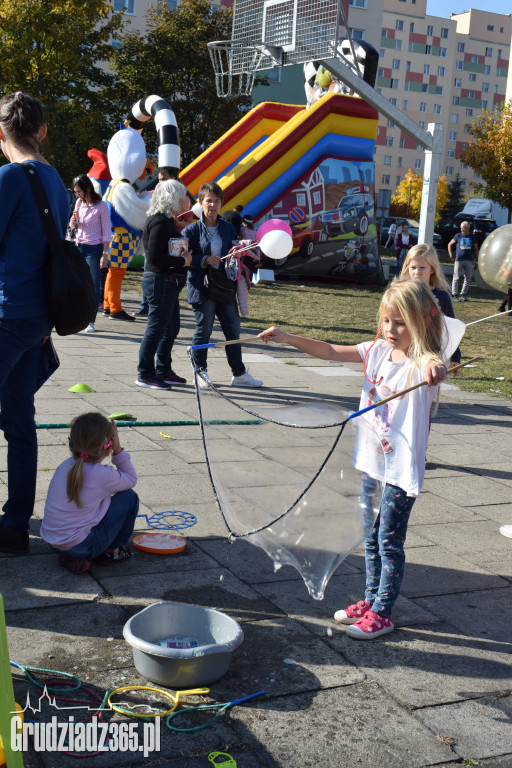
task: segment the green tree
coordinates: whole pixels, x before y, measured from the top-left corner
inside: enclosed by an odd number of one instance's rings
[[[423,183],[423,177],[419,176],[409,169],[404,178],[400,183],[391,199],[390,215],[409,217],[415,219],[419,219],[420,215]],[[445,206],[448,196],[448,186],[445,174],[438,178],[438,187],[436,205],[435,223],[437,224],[441,217],[441,210]]]
[[[451,218],[461,211],[464,206],[465,190],[463,181],[460,177],[459,172],[457,172],[455,179],[448,184],[448,198],[444,206],[440,212],[442,218]]]
[[[137,31],[131,31],[123,36],[120,45],[114,54],[112,65],[119,80],[119,90],[127,109],[145,95],[154,93],[168,100],[175,114],[179,130],[182,153],[182,167],[186,166],[236,122],[251,106],[250,97],[240,96],[221,98],[216,95],[215,76],[207,45],[211,41],[231,38],[232,10],[221,6],[214,12],[208,0],[183,0],[175,10],[170,10],[167,3],[159,1],[149,9],[146,19],[147,31],[143,34]],[[156,152],[156,138],[152,120],[143,130],[148,152]]]
[[[112,96],[115,92],[113,76],[106,65],[112,50],[112,36],[117,37],[123,25],[122,14],[113,14],[110,0],[3,0],[0,4],[0,41],[2,46],[1,85],[2,95],[17,90],[25,90],[43,102],[49,134],[42,147],[48,160],[57,167],[65,182],[69,184],[73,176],[80,172],[85,172],[91,167],[86,151],[92,147],[101,148],[103,140],[111,134],[119,115],[119,108]]]
[[[472,189],[497,203],[504,208],[508,209],[508,221],[511,222],[512,206],[512,178],[510,170],[512,166],[512,99],[508,102],[499,104],[492,112],[485,110],[468,125],[468,133],[473,139],[461,153],[459,159],[471,168],[482,178],[483,182],[471,182]]]

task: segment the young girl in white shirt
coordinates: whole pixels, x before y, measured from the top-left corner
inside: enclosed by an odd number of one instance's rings
[[[410,512],[423,484],[430,408],[439,384],[446,374],[446,369],[439,357],[441,347],[442,319],[436,300],[426,283],[414,280],[395,280],[384,293],[379,310],[379,329],[375,341],[345,346],[295,336],[272,327],[258,335],[266,342],[287,343],[315,357],[340,362],[363,362],[365,378],[360,403],[361,409],[425,379],[429,386],[421,387],[358,418],[367,418],[380,439],[386,459],[385,486],[379,515],[370,533],[365,540],[366,588],[364,599],[334,614],[335,621],[348,625],[346,635],[359,639],[371,639],[393,631],[392,610],[399,593],[405,565],[404,545]],[[363,471],[363,482],[373,482]]]
[[[40,535],[59,556],[59,564],[73,573],[79,574],[89,570],[91,560],[98,559],[103,564],[130,559],[131,554],[127,545],[132,534],[139,505],[138,495],[132,490],[138,479],[129,454],[121,447],[116,424],[97,412],[89,412],[76,417],[71,424],[69,447],[72,455],[57,468],[48,489]],[[101,464],[111,455],[112,465]]]

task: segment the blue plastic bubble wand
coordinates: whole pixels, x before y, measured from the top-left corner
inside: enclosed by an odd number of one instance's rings
[[[202,705],[195,707],[188,708],[173,712],[167,719],[166,723],[169,729],[178,732],[190,732],[202,729],[210,725],[229,708],[245,702],[257,697],[264,695],[267,691],[263,690],[245,697],[230,701],[223,704],[218,703]],[[200,725],[185,728],[181,728],[171,725],[170,721],[181,715],[188,714],[194,712],[211,710],[214,709],[219,709],[207,722]]]

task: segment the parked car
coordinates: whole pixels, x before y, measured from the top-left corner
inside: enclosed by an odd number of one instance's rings
[[[396,222],[397,226],[404,223],[408,223],[409,227],[409,231],[413,239],[414,243],[418,243],[419,231],[419,221],[405,217],[380,217],[377,222],[380,229],[380,244],[383,245],[387,242],[389,229],[392,222]],[[442,237],[436,232],[434,232],[433,239],[433,245],[437,248],[442,247]]]
[[[365,235],[368,229],[369,224],[374,216],[374,201],[372,195],[365,193],[359,193],[346,196],[341,199],[336,208],[326,211],[322,215],[322,219],[325,233],[330,237],[334,237],[344,234],[353,232],[359,235]]]
[[[487,218],[482,218],[466,213],[459,213],[449,219],[442,220],[437,227],[437,233],[441,236],[444,247],[447,247],[448,243],[453,239],[454,235],[460,232],[460,226],[463,221],[468,221],[471,229],[477,240],[478,246],[480,247],[484,239],[498,226],[495,220]]]

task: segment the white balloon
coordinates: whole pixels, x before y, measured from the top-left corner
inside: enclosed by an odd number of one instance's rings
[[[259,245],[263,253],[269,258],[276,260],[281,259],[289,255],[293,247],[293,239],[288,233],[281,230],[272,230],[263,235],[263,236],[259,241]]]
[[[443,330],[441,344],[441,351],[440,356],[442,360],[449,361],[457,348],[458,347],[466,329],[466,325],[461,321],[455,318],[443,316]]]
[[[202,208],[201,204],[198,202],[192,206],[192,211],[196,217],[196,218],[200,219],[202,214]]]

